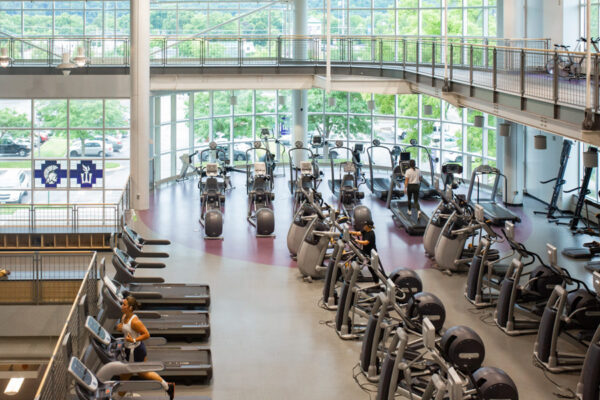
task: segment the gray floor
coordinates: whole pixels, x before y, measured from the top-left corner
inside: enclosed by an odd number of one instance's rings
[[[321,283],[306,283],[299,279],[297,269],[250,263],[206,254],[174,244],[170,248],[171,258],[166,269],[153,271],[149,275],[162,275],[171,282],[194,282],[210,284],[212,293],[211,318],[212,331],[210,344],[214,363],[214,380],[210,386],[177,386],[177,393],[184,395],[203,395],[218,399],[366,399],[370,396],[361,390],[353,380],[352,369],[358,362],[360,343],[343,341],[323,322],[333,318],[333,314],[316,306],[321,292]],[[508,372],[518,386],[521,399],[553,399],[556,388],[544,378],[543,372],[532,365],[532,352],[534,336],[508,337],[494,326],[489,325],[490,318],[485,318],[490,311],[474,312],[463,297],[465,275],[447,276],[436,270],[420,270],[426,290],[433,292],[443,300],[448,314],[446,327],[461,324],[470,325],[482,336],[486,346],[486,365],[499,367]],[[576,375],[552,375],[552,379],[573,388],[578,380]],[[143,234],[161,237],[138,222],[137,227]]]

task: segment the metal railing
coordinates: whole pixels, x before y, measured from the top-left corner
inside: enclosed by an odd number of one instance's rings
[[[564,77],[547,72],[554,65],[555,72],[566,61],[580,63],[586,53],[550,50],[548,39],[449,38],[447,43],[439,37],[385,36],[333,36],[331,40],[331,61],[334,66],[356,66],[398,70],[419,75],[423,75],[469,85],[557,104],[562,104],[583,108],[585,104],[586,82],[583,75]],[[232,67],[257,66],[323,66],[326,61],[327,38],[323,36],[235,37],[207,37],[186,38],[170,37],[152,37],[150,41],[150,61],[152,66]],[[85,46],[89,65],[110,65],[116,62],[122,66],[129,66],[128,38],[97,39],[93,38],[78,39],[68,38],[64,42],[72,47]],[[45,61],[31,56],[36,52],[30,49],[29,53],[23,52],[13,55],[15,65],[36,64],[55,65],[59,60],[53,52]],[[592,57],[592,77],[593,109],[598,110],[598,64],[600,53],[594,53]],[[63,39],[41,39],[37,46],[54,50]],[[11,41],[11,51],[16,51],[25,47],[24,39],[5,39]],[[116,60],[112,55],[105,58],[106,53],[115,50],[117,42],[122,44]],[[27,38],[27,44],[35,39]]]
[[[5,204],[0,206],[0,230],[11,229],[11,233],[16,229],[20,231],[31,232],[56,229],[58,233],[78,233],[98,231],[107,232],[117,232],[123,223],[125,215],[130,205],[130,179],[128,179],[118,203],[110,204],[93,203],[81,204],[33,204],[29,205],[17,204]]]
[[[71,304],[76,295],[95,253],[79,251],[59,252],[46,251],[24,252],[2,251],[0,255],[0,269],[3,275],[0,279],[0,304]]]
[[[88,342],[84,322],[88,315],[97,315],[98,287],[97,253],[94,253],[71,308],[45,372],[35,397],[36,400],[61,400],[67,398],[71,386],[70,383],[71,379],[67,370],[70,354],[81,354]]]

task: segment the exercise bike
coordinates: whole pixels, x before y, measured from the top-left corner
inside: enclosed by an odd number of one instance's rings
[[[218,239],[222,240],[224,202],[225,204],[226,168],[227,161],[225,152],[217,146],[216,142],[211,142],[208,149],[201,151],[201,160],[209,159],[202,156],[204,152],[214,152],[216,162],[201,162],[200,169],[200,179],[198,183],[198,187],[200,191],[200,224],[204,227],[205,239]],[[224,155],[221,158],[220,153]]]
[[[252,165],[247,161],[246,168],[246,187],[248,196],[247,217],[248,222],[256,228],[256,237],[273,237],[275,226],[274,215],[272,203],[275,197],[273,190],[273,174],[274,168],[268,167],[270,160],[274,159],[267,147],[263,149],[260,141],[256,141],[253,148],[246,150],[246,159],[250,161],[250,152],[253,152],[255,156],[257,151],[261,150],[265,152],[264,158],[268,162],[255,161]]]

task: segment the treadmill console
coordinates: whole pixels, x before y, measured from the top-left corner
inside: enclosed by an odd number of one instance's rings
[[[111,337],[109,333],[98,323],[98,321],[91,316],[88,316],[85,323],[85,327],[92,335],[96,339],[101,342],[105,345],[109,345],[111,342]]]
[[[312,164],[310,161],[302,161],[301,164],[301,174],[304,175],[313,175],[313,171]]]
[[[68,368],[69,373],[71,374],[77,383],[81,385],[89,391],[94,393],[98,388],[98,380],[92,373],[80,360],[75,357],[72,357],[69,363]]]
[[[356,168],[354,164],[354,163],[348,161],[343,163],[343,171],[346,173],[354,173],[356,172]]]
[[[552,266],[556,266],[557,264],[557,248],[551,244],[547,244],[547,251],[548,261]]]
[[[218,176],[219,169],[217,163],[207,163],[206,168],[206,175],[209,177],[214,177]]]
[[[313,135],[312,138],[312,142],[311,140],[312,146],[316,147],[320,147],[323,143],[322,141],[322,137],[319,135]]]
[[[103,278],[103,282],[105,286],[112,294],[112,295],[116,297],[119,302],[123,302],[123,297],[121,293],[118,290],[116,286],[109,277],[105,275]]]
[[[254,175],[257,176],[265,176],[267,175],[266,170],[266,164],[263,162],[255,162],[254,165]]]

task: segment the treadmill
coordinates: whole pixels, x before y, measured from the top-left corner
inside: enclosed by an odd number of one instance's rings
[[[151,297],[140,297],[140,302],[146,307],[153,307],[158,306],[164,308],[165,306],[202,307],[208,307],[210,304],[210,291],[209,286],[200,284],[164,283],[164,279],[159,277],[134,277],[135,268],[148,268],[146,265],[153,265],[153,264],[138,263],[121,250],[116,248],[113,251],[112,262],[116,272],[114,279],[116,285],[121,286],[128,292],[137,298],[140,293],[153,293]],[[101,262],[101,271],[104,276],[105,270],[103,262]],[[157,268],[151,266],[149,268]]]
[[[156,337],[151,337],[144,342],[148,349],[147,356],[147,362],[163,362],[164,368],[160,373],[161,377],[168,380],[184,380],[187,384],[196,383],[206,383],[210,382],[213,372],[211,353],[210,349],[195,346],[167,345],[164,338]],[[102,365],[117,361],[128,363],[123,350],[124,338],[114,338],[93,316],[88,316],[85,322],[85,327],[90,336],[92,347]]]
[[[171,242],[167,240],[151,239],[145,239],[127,225],[124,225],[122,233],[118,234],[118,237],[125,247],[128,254],[133,258],[143,257],[154,258],[168,258],[169,254],[165,252],[156,252],[144,251],[144,245],[167,245]]]
[[[147,310],[143,302],[141,308],[134,313],[140,318],[151,334],[173,340],[179,340],[183,339],[189,342],[195,339],[206,340],[210,335],[209,315],[207,311],[199,310],[153,309]],[[112,332],[110,333],[115,333],[115,329],[110,330],[114,326],[114,322],[120,320],[122,315],[121,308],[121,304],[124,299],[129,293],[116,286],[115,283],[106,276],[102,277],[101,298],[102,309],[98,312],[98,319],[101,324]],[[144,301],[141,297],[139,292],[136,297],[140,302]]]
[[[507,221],[512,222],[521,222],[520,218],[506,208],[496,202],[500,182],[500,178],[504,178],[506,184],[506,176],[501,173],[499,169],[488,165],[481,165],[473,170],[467,196],[467,201],[473,208],[478,204],[483,206],[485,218],[491,221],[492,225],[503,226]],[[491,175],[495,176],[493,185],[490,197],[484,199],[480,195],[480,178],[485,175]],[[477,181],[477,189],[476,198],[472,195]]]
[[[379,148],[383,149],[389,156],[390,163],[389,166],[391,172],[393,169],[395,164],[395,160],[400,153],[400,146],[394,146],[391,151],[388,147],[381,145],[380,140],[375,139],[370,147],[366,150],[369,162],[369,177],[364,181],[372,193],[382,200],[387,199],[388,192],[390,188],[390,177],[378,177],[374,175],[374,167],[376,164],[373,158],[373,153],[374,149]],[[393,198],[400,198],[405,194],[401,191],[397,191],[393,193]]]
[[[416,139],[410,139],[410,146],[405,147],[405,150],[412,148],[420,149],[426,153],[429,162],[430,180],[424,176],[421,177],[421,182],[419,192],[419,199],[426,199],[439,198],[440,196],[439,192],[436,187],[435,167],[434,162],[440,161],[437,157],[434,161],[434,158],[431,154],[430,150],[426,147],[418,144]]]
[[[415,211],[410,216],[408,213],[408,201],[393,199],[391,195],[396,188],[399,190],[403,184],[405,172],[409,167],[409,163],[411,155],[409,152],[401,152],[399,165],[394,168],[387,200],[387,206],[392,212],[394,221],[400,224],[409,235],[423,235],[430,218],[423,212],[419,213]]]

